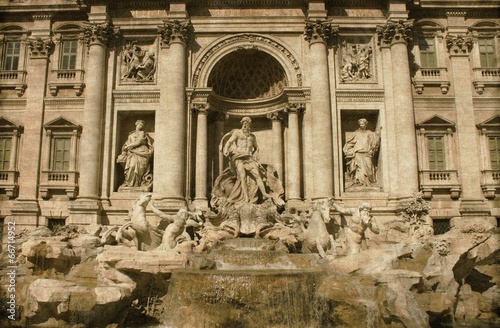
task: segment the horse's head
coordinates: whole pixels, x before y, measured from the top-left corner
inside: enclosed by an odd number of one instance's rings
[[[136,200],[135,204],[139,206],[146,207],[149,203],[151,200],[152,195],[151,193],[147,193],[142,195]]]
[[[321,214],[322,218],[325,223],[329,223],[330,219],[330,200],[328,199],[321,199],[316,201],[313,205],[313,209]]]

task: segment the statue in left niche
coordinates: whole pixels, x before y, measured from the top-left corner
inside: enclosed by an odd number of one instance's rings
[[[136,128],[135,130],[129,133],[127,140],[122,147],[122,152],[117,159],[117,163],[121,164],[124,168],[124,181],[118,191],[132,190],[151,191],[153,179],[151,169],[151,164],[154,150],[152,140],[148,133],[144,131],[145,121],[141,120],[137,120],[135,124]]]
[[[134,41],[127,44],[122,54],[122,60],[123,74],[121,77],[121,81],[128,81],[145,82],[154,80],[154,74],[156,70],[155,53],[153,50],[144,51],[141,47],[137,46],[135,41]]]

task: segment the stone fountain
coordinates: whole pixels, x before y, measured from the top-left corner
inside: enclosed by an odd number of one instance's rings
[[[434,236],[428,205],[418,193],[389,217],[383,218],[367,201],[349,209],[329,198],[303,203],[302,208],[291,207],[282,200],[283,188],[272,166],[260,164],[256,159],[256,139],[249,131],[249,120],[244,117],[242,130],[233,130],[222,139],[221,149],[231,164],[215,181],[209,208],[201,210],[192,206],[180,209],[173,215],[158,209],[152,194],[142,194],[132,206],[129,222],[119,227],[100,226],[86,227],[67,226],[55,233],[43,227],[17,236],[18,244],[15,320],[0,318],[0,325],[44,327],[224,327],[298,327],[485,327],[500,325],[500,307],[498,230],[493,223],[477,218],[452,220],[450,232]],[[3,267],[2,286],[8,286],[8,268]],[[4,291],[2,304],[8,304]]]

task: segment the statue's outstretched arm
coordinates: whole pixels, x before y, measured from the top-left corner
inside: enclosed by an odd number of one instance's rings
[[[164,213],[155,207],[154,206],[151,202],[150,204],[151,208],[152,209],[154,214],[161,218],[163,220],[167,221],[171,223],[175,221],[176,215],[171,215]]]

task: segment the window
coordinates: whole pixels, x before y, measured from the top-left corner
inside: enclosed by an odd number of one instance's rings
[[[495,44],[495,39],[493,38],[481,38],[479,39],[479,43],[480,61],[481,67],[497,67],[497,60],[494,42]]]
[[[60,69],[67,69],[67,70],[76,68],[77,52],[77,47],[78,41],[76,40],[67,40],[62,42],[61,53],[60,65]]]
[[[71,138],[55,138],[54,141],[53,167],[53,171],[68,171],[70,166]]]
[[[487,139],[489,139],[489,148],[491,165],[491,169],[494,170],[500,170],[500,136],[491,136]]]
[[[428,142],[428,148],[429,170],[445,170],[446,168],[445,158],[444,143],[444,138],[441,136],[430,136],[427,138]]]
[[[18,70],[19,64],[20,54],[21,42],[19,41],[10,41],[6,43],[5,49],[4,70]]]
[[[435,42],[435,38],[419,38],[420,63],[421,67],[426,68],[437,68],[437,59]]]
[[[5,171],[9,170],[10,166],[11,146],[11,144],[12,138],[0,138],[0,171]]]

